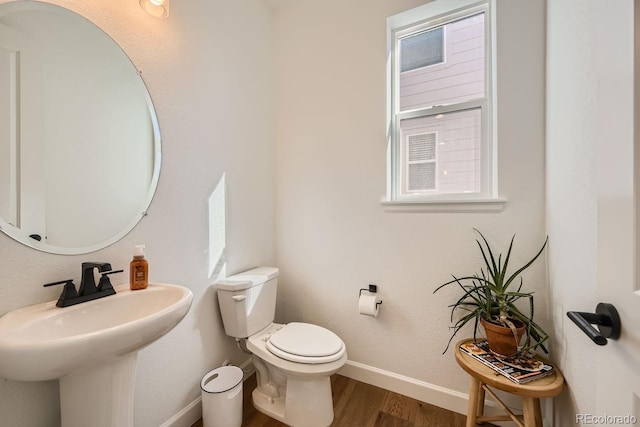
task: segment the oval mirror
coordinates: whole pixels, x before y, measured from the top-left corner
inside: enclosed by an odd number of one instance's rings
[[[0,228],[5,234],[35,249],[58,254],[80,254],[95,251],[116,242],[129,232],[145,214],[157,186],[160,167],[160,134],[156,116],[149,94],[139,73],[123,50],[104,32],[82,16],[56,5],[34,1],[17,1],[0,4]]]

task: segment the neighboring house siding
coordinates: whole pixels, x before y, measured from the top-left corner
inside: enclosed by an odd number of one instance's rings
[[[484,36],[484,15],[481,14],[445,25],[445,62],[401,73],[400,78],[400,112],[426,106],[456,103],[484,96],[484,50],[483,46]]]
[[[406,155],[407,136],[432,132],[437,132],[436,151],[437,166],[436,175],[436,189],[429,193],[452,193],[475,192],[480,191],[480,158],[481,136],[481,118],[479,109],[475,109],[446,114],[441,117],[433,116],[404,120],[401,126],[401,132],[403,156]],[[407,191],[406,177],[403,184],[403,190]]]

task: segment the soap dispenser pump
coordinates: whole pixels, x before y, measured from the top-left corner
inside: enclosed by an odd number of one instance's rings
[[[134,254],[133,259],[130,264],[130,290],[137,290],[146,289],[148,286],[148,262],[145,258],[144,250],[146,245],[134,245]]]

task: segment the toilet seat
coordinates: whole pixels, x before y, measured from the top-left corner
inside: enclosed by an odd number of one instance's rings
[[[331,331],[322,327],[311,324],[297,322],[293,322],[286,325],[271,335],[266,340],[266,348],[273,354],[283,359],[297,363],[314,364],[329,363],[340,359],[346,351],[346,347],[340,338]]]

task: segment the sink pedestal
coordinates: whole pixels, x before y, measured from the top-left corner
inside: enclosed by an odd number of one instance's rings
[[[97,362],[60,378],[60,391],[62,427],[133,427],[133,399],[137,350],[122,356],[118,356]]]

